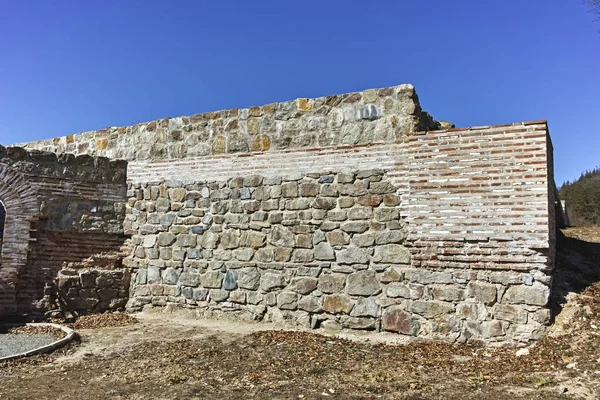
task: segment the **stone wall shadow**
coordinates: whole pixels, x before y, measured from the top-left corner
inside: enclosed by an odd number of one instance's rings
[[[553,316],[558,315],[566,302],[566,298],[569,293],[581,293],[587,288],[595,283],[600,282],[600,243],[565,236],[562,231],[558,231],[557,236],[557,243],[556,264],[552,287],[552,294],[550,300],[550,307]],[[600,234],[600,227],[598,231]]]

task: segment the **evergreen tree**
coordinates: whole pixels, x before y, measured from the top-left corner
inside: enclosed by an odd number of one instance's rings
[[[573,182],[566,181],[559,190],[560,198],[566,202],[572,225],[600,225],[600,166],[592,170],[588,170],[582,173],[579,179]]]

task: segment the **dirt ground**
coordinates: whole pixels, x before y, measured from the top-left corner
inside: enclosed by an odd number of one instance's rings
[[[365,337],[339,337],[299,331],[283,331],[266,324],[196,319],[185,313],[146,312],[132,318],[123,314],[83,317],[72,325],[81,334],[81,342],[51,354],[0,364],[0,399],[315,399],[319,398],[348,399],[600,399],[600,282],[600,229],[589,230],[569,229],[559,241],[560,251],[557,258],[558,274],[555,282],[556,322],[544,339],[528,349],[529,354],[516,357],[516,349],[420,342],[390,344]]]

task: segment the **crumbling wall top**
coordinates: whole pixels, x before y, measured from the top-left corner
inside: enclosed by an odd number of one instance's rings
[[[65,153],[61,154],[33,149],[27,149],[20,147],[5,147],[0,144],[0,162],[29,175],[52,177],[104,183],[121,183],[125,181],[127,166],[127,162],[123,160],[110,160],[105,157],[95,157],[85,154],[77,155]]]
[[[256,153],[281,150],[372,143],[393,143],[403,139],[410,132],[438,129],[442,126],[421,108],[414,86],[407,84],[399,86],[310,99],[300,98],[291,101],[268,104],[260,107],[238,108],[174,118],[167,118],[125,127],[114,127],[23,144],[27,149],[36,149],[59,153],[87,154],[131,161],[171,159],[234,153]]]

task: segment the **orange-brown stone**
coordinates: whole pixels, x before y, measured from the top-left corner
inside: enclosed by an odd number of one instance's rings
[[[249,110],[248,115],[251,116],[257,117],[261,116],[261,108],[257,106],[253,106],[249,108]]]
[[[265,114],[270,114],[268,115],[274,114],[278,107],[278,103],[273,103],[263,106],[263,110]]]
[[[252,138],[250,146],[250,150],[253,151],[266,151],[270,149],[271,142],[269,136],[265,134],[261,134]]]
[[[225,153],[226,149],[226,139],[225,137],[220,135],[216,137],[213,143],[212,148],[212,154],[221,154]]]
[[[101,139],[97,139],[96,142],[96,149],[99,150],[104,150],[107,148],[108,144],[108,140],[107,138],[103,138]]]
[[[312,102],[307,98],[300,98],[298,99],[297,100],[297,105],[299,110],[306,111],[311,111],[312,109]]]
[[[153,122],[148,123],[146,127],[147,131],[149,131],[151,132],[156,130],[157,126],[156,121],[151,121]]]

